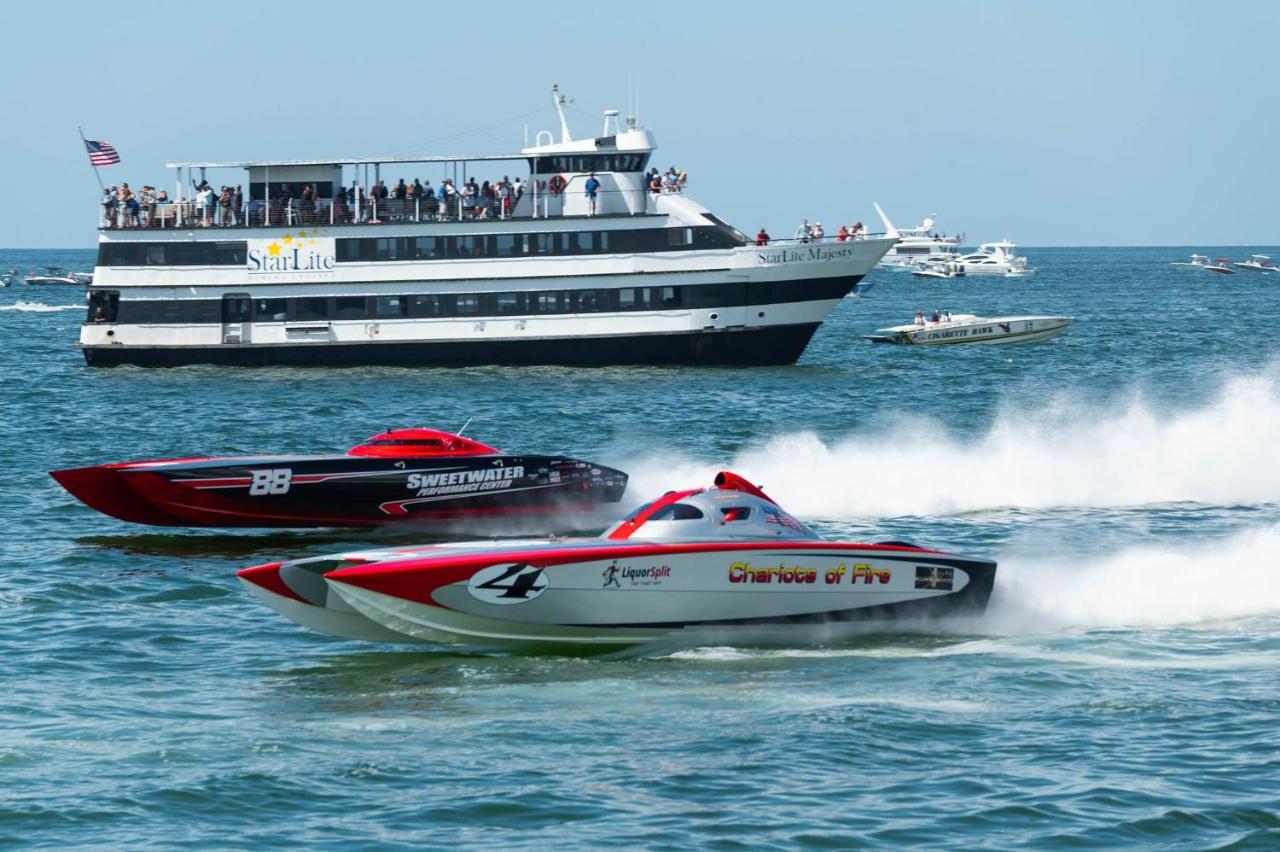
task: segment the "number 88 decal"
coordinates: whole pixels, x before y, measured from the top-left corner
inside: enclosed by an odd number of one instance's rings
[[[292,475],[291,469],[265,469],[252,471],[252,480],[249,490],[250,496],[276,495],[287,494],[290,488]]]

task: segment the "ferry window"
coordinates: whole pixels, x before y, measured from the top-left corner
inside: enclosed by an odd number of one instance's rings
[[[413,316],[437,316],[443,314],[443,306],[441,297],[436,295],[416,295],[412,296]]]
[[[308,298],[299,298],[292,300],[292,309],[288,318],[295,321],[307,321],[327,319],[327,298],[321,297],[310,297]]]
[[[494,255],[501,257],[508,257],[517,255],[522,252],[522,246],[518,245],[517,242],[523,243],[521,235],[507,234],[500,234],[495,236],[495,244]]]
[[[566,253],[571,254],[578,254],[589,253],[591,250],[591,242],[589,234],[582,232],[573,232],[564,235],[567,239],[567,246]]]
[[[464,258],[480,256],[479,247],[479,239],[475,236],[467,235],[457,237],[457,256]]]
[[[656,290],[660,289],[661,306],[665,308],[680,307],[681,304],[680,291],[673,287],[664,287],[660,288],[653,288]]]
[[[540,240],[541,234],[525,234],[525,253],[530,254],[534,254],[539,253]]]
[[[376,240],[375,259],[380,260],[393,260],[398,259],[397,250],[397,240],[393,238],[380,238]]]
[[[637,296],[637,290],[634,288],[623,288],[618,291],[619,295],[619,308],[622,310],[633,310],[638,307]]]
[[[429,237],[419,237],[414,240],[414,248],[413,253],[415,258],[439,258],[444,257],[444,243],[443,238]]]
[[[668,245],[673,246],[692,245],[693,228],[675,228],[673,229],[668,229]]]
[[[168,245],[169,262],[173,265],[207,265],[212,263],[212,245],[192,242],[179,242]]]
[[[243,241],[219,241],[214,243],[214,256],[212,262],[216,265],[242,265],[246,264],[247,243]]]
[[[378,296],[376,299],[376,315],[380,317],[400,316],[404,315],[407,304],[405,297],[399,296]]]
[[[496,312],[499,314],[519,314],[526,313],[526,294],[522,293],[509,293],[497,293],[497,308]]]
[[[284,321],[286,317],[286,299],[259,299],[254,301],[254,320],[259,321]]]
[[[146,256],[145,263],[148,265],[169,265],[165,244],[148,244],[146,247]]]
[[[749,518],[751,511],[751,507],[722,507],[722,513],[725,522],[742,521]]]
[[[362,319],[367,316],[366,303],[365,297],[336,297],[335,302],[334,319]]]
[[[605,291],[599,290],[581,290],[573,293],[576,311],[581,312],[591,312],[605,310],[607,305],[607,299]]]
[[[362,256],[364,246],[370,241],[357,239],[338,239],[336,242],[336,259],[341,262],[354,261],[358,261],[366,258]]]
[[[456,298],[456,313],[459,315],[474,315],[479,313],[479,296],[472,294],[459,294]]]
[[[598,253],[610,251],[610,232],[593,232],[594,251]]]
[[[562,291],[556,292],[544,292],[532,294],[532,303],[537,313],[556,313],[564,310],[566,294]]]
[[[88,309],[87,322],[104,322],[109,323],[117,321],[119,309],[119,291],[91,290],[88,301]]]
[[[663,507],[656,511],[649,519],[651,521],[672,520],[672,521],[701,519],[705,517],[702,511],[695,506],[678,503],[674,503]]]

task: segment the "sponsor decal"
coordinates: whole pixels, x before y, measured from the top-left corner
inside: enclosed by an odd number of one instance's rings
[[[475,598],[485,603],[500,605],[509,605],[523,603],[536,598],[549,588],[550,583],[542,568],[524,563],[509,563],[489,566],[473,574],[468,582],[468,592]]]
[[[774,265],[805,261],[828,261],[855,257],[855,248],[818,245],[805,246],[758,253],[758,263],[766,265]]]
[[[892,568],[874,566],[867,563],[855,563],[851,569],[844,563],[826,570],[802,565],[789,565],[784,561],[777,566],[759,566],[746,562],[735,562],[730,565],[728,573],[729,582],[735,584],[817,584],[820,571],[824,585],[842,585],[847,575],[851,584],[888,584],[892,576]]]
[[[762,506],[765,522],[777,525],[798,531],[804,531],[805,529],[802,524],[778,507],[769,505]]]
[[[954,574],[954,569],[950,567],[922,566],[915,566],[915,589],[939,590],[948,591],[953,590]]]
[[[730,565],[728,575],[730,583],[765,584],[816,584],[818,575],[818,569],[799,565],[788,566],[784,561],[777,566],[755,566],[748,562],[735,562]]]
[[[616,560],[602,572],[603,581],[602,588],[614,587],[621,589],[624,579],[630,587],[662,585],[663,581],[671,576],[672,569],[669,565],[651,566],[640,568],[629,566],[619,566]]]
[[[333,276],[336,266],[336,240],[332,237],[319,236],[317,231],[300,230],[295,233],[291,232],[269,239],[251,239],[247,241],[246,269],[249,275],[261,280],[282,279],[299,277]]]
[[[432,496],[500,490],[511,487],[514,481],[524,476],[524,468],[520,466],[480,469],[426,474],[408,474],[406,481],[406,488],[417,491],[417,496]]]

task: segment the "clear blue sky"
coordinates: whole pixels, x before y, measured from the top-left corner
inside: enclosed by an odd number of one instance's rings
[[[415,153],[504,152],[521,147],[526,120],[533,130],[554,126],[548,91],[554,81],[575,101],[571,121],[576,134],[596,133],[603,108],[625,109],[629,74],[641,83],[641,120],[660,140],[659,163],[688,169],[693,196],[742,229],[789,233],[800,218],[876,223],[871,203],[877,199],[902,226],[936,212],[940,229],[968,232],[970,242],[1007,237],[1025,245],[1166,244],[1279,244],[1277,149],[1280,145],[1280,4],[1268,2],[962,2],[765,4],[641,3],[244,3],[55,3],[6,3],[0,13],[7,71],[0,93],[0,151],[8,173],[0,217],[0,245],[8,247],[88,247],[94,243],[98,189],[75,131],[113,143],[125,161],[102,171],[108,182],[173,184],[168,160],[287,158],[372,155],[412,148]]]

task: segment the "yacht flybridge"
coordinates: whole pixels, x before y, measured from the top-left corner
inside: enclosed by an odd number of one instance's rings
[[[897,271],[909,271],[929,263],[955,260],[963,239],[962,235],[940,235],[935,232],[935,222],[932,216],[926,217],[920,225],[914,228],[896,228],[878,202],[872,203],[882,223],[887,237],[899,239],[897,243],[880,262],[880,266]]]
[[[690,364],[779,364],[795,362],[824,318],[894,244],[893,239],[822,242],[775,241],[759,246],[685,194],[683,180],[652,183],[653,133],[609,110],[600,136],[573,139],[564,114],[564,98],[553,88],[561,138],[545,130],[517,154],[233,162],[175,162],[177,194],[168,202],[155,201],[141,214],[108,205],[100,229],[99,254],[80,343],[88,364],[165,366],[198,363],[247,365]],[[224,183],[244,189],[237,195],[213,193],[207,171],[236,169]],[[437,184],[387,181],[426,170]]]

